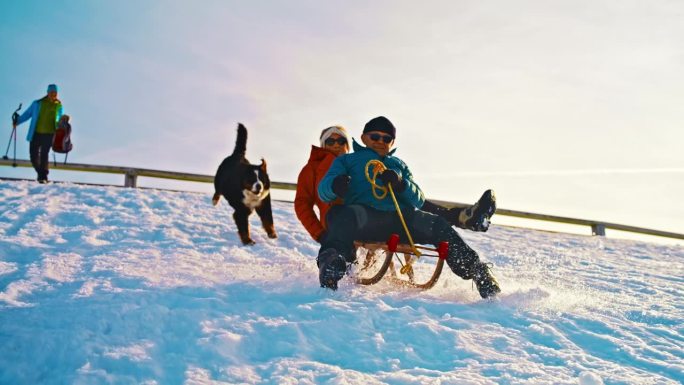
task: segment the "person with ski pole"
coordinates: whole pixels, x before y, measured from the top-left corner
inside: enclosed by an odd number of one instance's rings
[[[411,238],[405,231],[411,232],[416,243],[436,245],[444,240],[449,244],[446,262],[453,272],[461,278],[473,280],[482,298],[491,298],[501,291],[499,284],[487,264],[481,261],[476,251],[469,247],[443,217],[420,210],[425,202],[424,195],[406,164],[394,154],[396,150],[392,150],[396,135],[396,127],[385,117],[379,116],[365,124],[361,139],[365,147],[353,141],[354,152],[337,157],[318,186],[318,195],[323,202],[331,202],[339,198],[344,199],[344,204],[331,207],[326,215],[327,235],[321,239],[321,247],[317,258],[320,286],[337,290],[337,283],[345,274],[348,263],[354,262],[353,241],[360,238],[366,241],[384,242],[393,234],[400,234],[401,239]],[[368,165],[381,162],[383,170],[375,173],[382,186],[393,193],[378,197],[375,190],[376,186],[368,180]],[[401,217],[395,210],[397,205],[401,211]]]
[[[26,140],[30,142],[30,160],[37,174],[37,181],[40,183],[47,183],[49,171],[49,154],[53,141],[53,137],[56,130],[57,123],[60,119],[63,113],[63,109],[61,101],[57,98],[58,94],[58,87],[54,84],[50,84],[47,88],[47,95],[42,98],[35,100],[27,110],[21,114],[15,123],[13,122],[14,129],[29,119],[31,120]]]

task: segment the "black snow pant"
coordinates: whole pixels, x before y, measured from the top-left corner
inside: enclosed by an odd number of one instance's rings
[[[321,241],[321,248],[318,254],[332,247],[350,263],[355,259],[353,244],[354,240],[374,242],[386,242],[392,233],[399,234],[401,243],[408,243],[408,239],[396,211],[382,211],[363,205],[339,205],[331,208],[326,215],[327,227],[327,233]],[[449,242],[448,255],[446,261],[448,265],[455,274],[464,279],[472,279],[475,266],[480,263],[478,254],[468,246],[446,220],[436,215],[416,209],[411,208],[402,210],[403,215],[414,242],[420,244],[430,244],[437,246],[440,242],[445,241]]]
[[[54,134],[44,134],[34,133],[33,137],[30,143],[30,159],[34,169],[37,173],[37,180],[46,180],[49,172],[49,152],[51,148]]]

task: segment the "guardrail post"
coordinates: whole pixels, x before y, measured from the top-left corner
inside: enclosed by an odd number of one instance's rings
[[[124,187],[129,187],[133,188],[137,187],[137,175],[135,170],[134,169],[130,169],[126,171],[125,176]]]
[[[603,236],[605,236],[605,225],[600,223],[595,223],[591,225],[592,233],[592,235]]]

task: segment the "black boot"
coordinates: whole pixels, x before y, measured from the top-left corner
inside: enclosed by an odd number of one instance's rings
[[[485,232],[489,229],[490,219],[496,211],[496,198],[492,190],[487,190],[473,206],[458,210],[458,217],[456,226],[462,228],[478,232]]]
[[[320,253],[317,259],[319,270],[319,280],[321,287],[329,288],[336,291],[338,287],[337,283],[345,274],[347,265],[345,260],[334,248],[329,248]]]
[[[482,298],[488,298],[492,297],[501,292],[498,282],[491,272],[489,266],[484,263],[480,262],[476,264],[474,270],[473,279]]]
[[[37,172],[37,181],[42,184],[48,183],[48,176],[47,178],[48,173],[43,170],[41,170]]]

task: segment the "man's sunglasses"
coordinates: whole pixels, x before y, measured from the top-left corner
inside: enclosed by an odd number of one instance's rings
[[[377,134],[373,133],[375,134],[370,134],[369,137],[372,141],[376,141],[376,142],[381,140],[386,144],[387,144],[391,143],[394,139],[392,136],[388,135],[383,135]]]
[[[341,146],[347,144],[347,139],[343,137],[340,137],[336,139],[332,138],[327,138],[325,141],[325,145],[328,146],[332,146],[336,143],[337,143]]]

